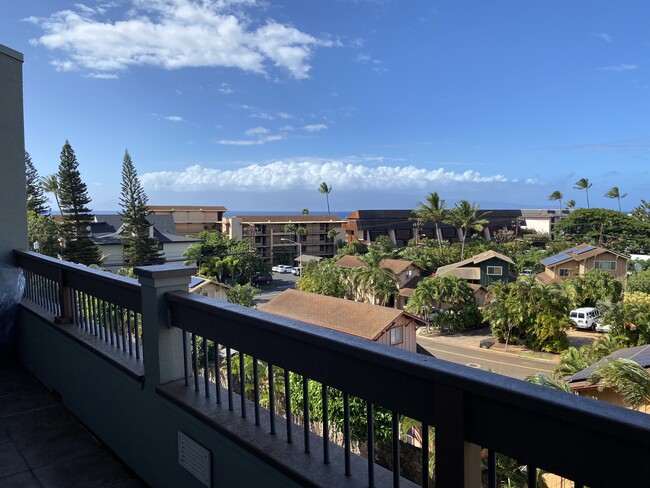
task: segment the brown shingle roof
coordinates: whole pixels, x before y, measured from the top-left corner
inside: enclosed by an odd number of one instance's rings
[[[338,259],[335,263],[335,265],[340,267],[347,268],[357,268],[364,267],[365,263],[358,257],[353,255],[345,255]]]
[[[423,322],[422,320],[401,310],[347,300],[290,289],[288,289],[268,302],[257,307],[262,311],[328,328],[371,340],[377,340],[385,330],[389,329],[400,315],[406,315],[414,320]]]
[[[395,274],[398,275],[405,271],[409,266],[413,265],[419,268],[421,268],[411,261],[394,259],[383,259],[380,263],[381,267],[389,270]],[[364,267],[367,265],[357,256],[351,255],[347,255],[338,259],[335,264],[340,267],[347,268],[357,268]]]
[[[394,274],[399,275],[405,271],[411,265],[415,266],[420,269],[422,269],[411,261],[407,260],[391,259],[384,259],[380,262],[380,266],[393,272]]]

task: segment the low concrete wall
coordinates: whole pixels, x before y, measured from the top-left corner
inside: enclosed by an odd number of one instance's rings
[[[64,404],[146,482],[154,487],[199,487],[204,486],[178,463],[177,432],[182,431],[211,452],[213,487],[297,487],[297,484],[205,425],[197,419],[151,390],[143,388],[143,383],[114,367],[102,357],[82,346],[51,323],[51,318],[36,312],[26,305],[19,308],[18,319],[22,362],[44,385],[60,394]]]

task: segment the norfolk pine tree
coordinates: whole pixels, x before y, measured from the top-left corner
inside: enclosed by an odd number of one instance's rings
[[[81,179],[75,154],[67,139],[61,151],[58,177],[59,197],[63,218],[61,228],[65,243],[62,253],[63,258],[70,261],[86,265],[99,264],[101,260],[100,249],[91,241],[89,226],[95,219],[87,205],[92,201],[87,194],[87,186]]]
[[[122,177],[120,203],[122,210],[119,214],[122,218],[124,228],[121,236],[123,245],[123,257],[125,266],[130,267],[144,265],[157,264],[163,261],[158,249],[158,240],[149,236],[149,229],[151,225],[146,218],[149,212],[147,205],[148,199],[143,189],[129,153],[125,151],[122,167]]]
[[[44,195],[44,191],[37,171],[30,157],[29,153],[25,152],[26,191],[27,201],[27,210],[32,211],[39,215],[50,215],[50,208],[46,205],[47,199]]]

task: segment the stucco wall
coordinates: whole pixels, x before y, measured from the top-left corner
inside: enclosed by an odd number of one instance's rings
[[[298,485],[186,412],[111,365],[26,309],[19,310],[21,354],[22,362],[45,386],[58,392],[67,407],[129,465],[151,486],[197,488],[204,486],[178,463],[178,431],[183,432],[212,452],[212,475],[214,487],[297,487]]]

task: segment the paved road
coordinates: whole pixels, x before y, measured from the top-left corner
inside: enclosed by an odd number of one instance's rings
[[[257,305],[262,304],[267,302],[288,288],[295,288],[298,277],[288,273],[281,273],[273,272],[273,282],[268,286],[262,287],[260,294],[256,295],[255,300],[254,300]]]
[[[532,358],[523,358],[514,354],[492,351],[487,349],[473,348],[449,344],[429,337],[417,336],[417,343],[438,358],[452,362],[490,371],[518,379],[523,379],[527,376],[540,372],[551,374],[556,364],[550,361]]]

